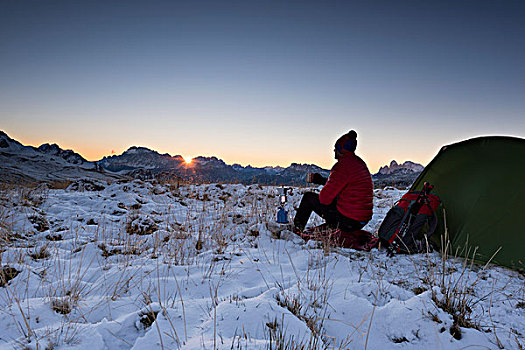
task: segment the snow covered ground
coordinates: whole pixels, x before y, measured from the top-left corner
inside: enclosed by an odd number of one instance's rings
[[[304,242],[291,234],[283,233],[279,238],[266,227],[275,218],[276,189],[272,187],[209,184],[203,185],[155,184],[137,181],[108,184],[80,180],[64,190],[10,188],[0,191],[0,237],[2,241],[0,286],[0,348],[59,349],[345,349],[519,349],[525,346],[525,278],[516,272],[493,266],[469,266],[464,259],[448,259],[444,263],[439,253],[389,257],[382,251],[363,252],[327,247],[317,242]],[[375,232],[387,211],[402,192],[391,189],[375,191],[375,215],[366,229]],[[292,189],[291,202],[297,206],[304,189]]]

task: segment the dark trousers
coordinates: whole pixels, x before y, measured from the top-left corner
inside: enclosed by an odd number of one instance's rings
[[[320,204],[319,196],[317,193],[311,192],[306,192],[303,196],[299,207],[296,213],[294,220],[295,230],[303,231],[308,221],[312,211],[322,217],[330,228],[339,228],[348,231],[360,230],[364,225],[364,224],[345,216],[338,211],[336,207],[336,201],[329,205]]]

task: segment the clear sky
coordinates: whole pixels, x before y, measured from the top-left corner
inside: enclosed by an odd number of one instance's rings
[[[442,145],[481,135],[502,135],[525,136],[525,1],[197,1],[60,1],[0,0],[0,129],[21,142],[36,145],[49,141],[77,151],[92,161],[115,152],[119,154],[132,145],[145,146],[169,154],[217,156],[229,163],[288,166],[291,162],[314,163],[329,168],[333,163],[333,144],[340,135],[354,128],[358,134],[358,152],[374,171],[393,160],[428,163]]]

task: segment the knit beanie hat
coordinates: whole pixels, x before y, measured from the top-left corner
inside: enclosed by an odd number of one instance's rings
[[[342,136],[336,141],[335,148],[336,151],[343,154],[347,152],[354,152],[356,148],[357,144],[357,134],[353,129],[346,134]]]

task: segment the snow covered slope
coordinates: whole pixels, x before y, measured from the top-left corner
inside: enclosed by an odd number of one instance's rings
[[[64,150],[56,144],[51,144],[47,143],[43,144],[37,148],[38,151],[52,155],[57,156],[63,159],[67,162],[73,164],[84,164],[89,162],[80,155],[71,150]]]
[[[76,153],[70,150],[63,150],[56,144],[51,145],[45,144],[37,148],[23,145],[17,141],[12,139],[4,132],[0,131],[0,182],[13,184],[42,182],[43,181],[51,182],[68,181],[88,177],[103,180],[107,180],[116,179],[117,177],[109,173],[99,173],[94,170],[94,163],[88,162],[82,157]]]
[[[518,349],[525,345],[525,278],[516,272],[497,267],[465,266],[464,261],[451,259],[443,262],[438,253],[388,258],[383,251],[362,252],[328,247],[316,242],[305,243],[290,232],[272,233],[266,225],[275,218],[276,189],[272,187],[215,184],[179,186],[167,183],[83,180],[75,182],[65,190],[50,190],[45,187],[0,191],[0,237],[2,241],[0,287],[0,348],[107,349],[244,349],[290,348],[321,349],[495,349],[499,347]],[[366,228],[375,231],[389,208],[403,193],[395,189],[375,190],[373,219]],[[294,188],[291,194],[291,213],[306,189]],[[319,223],[320,218],[314,217],[309,224]]]

